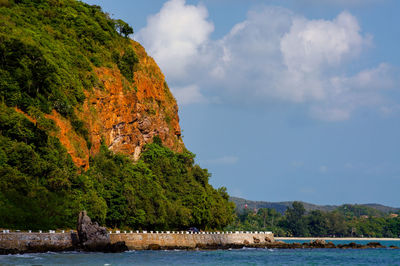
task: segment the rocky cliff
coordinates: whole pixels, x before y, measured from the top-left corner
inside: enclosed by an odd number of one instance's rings
[[[13,2],[6,0],[4,5],[0,5],[0,79],[0,98],[9,106],[14,106],[31,121],[35,121],[41,116],[53,120],[56,126],[55,131],[38,123],[37,126],[57,137],[66,148],[76,165],[85,169],[89,168],[89,156],[98,153],[101,141],[112,151],[129,155],[135,160],[139,158],[143,145],[150,142],[156,134],[161,138],[163,144],[175,151],[179,152],[183,150],[177,104],[166,83],[163,74],[153,59],[149,56],[141,45],[118,32],[119,28],[132,29],[124,22],[112,19],[97,6],[92,6],[73,0],[64,0],[50,1],[46,0]],[[29,12],[23,19],[15,14]]]
[[[114,152],[130,155],[133,160],[138,160],[143,146],[147,143],[151,142],[154,136],[158,135],[166,146],[175,151],[181,152],[184,146],[181,136],[178,113],[178,107],[175,99],[169,89],[162,72],[153,59],[148,55],[143,47],[135,41],[131,41],[131,45],[138,57],[139,62],[135,69],[133,83],[125,79],[116,66],[110,67],[97,67],[95,72],[100,84],[85,92],[86,99],[81,109],[75,110],[89,131],[89,139],[92,144],[90,150],[85,143],[85,139],[74,132],[70,123],[55,111],[46,116],[55,122],[59,129],[57,136],[65,147],[76,165],[87,169],[89,165],[89,155],[95,155],[99,150],[102,141]]]

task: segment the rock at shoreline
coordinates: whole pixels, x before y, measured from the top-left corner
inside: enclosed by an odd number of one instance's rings
[[[119,242],[112,244],[110,238],[109,234],[106,229],[106,228],[99,226],[97,222],[93,223],[90,218],[87,214],[85,210],[79,213],[77,226],[78,240],[78,247],[86,251],[114,252],[122,252],[128,250],[128,249],[124,242]]]

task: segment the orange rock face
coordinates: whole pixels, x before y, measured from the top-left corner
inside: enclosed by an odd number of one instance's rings
[[[53,110],[51,114],[47,115],[46,114],[46,118],[51,119],[55,122],[56,125],[60,130],[55,134],[71,156],[74,163],[79,167],[86,169],[89,167],[89,151],[87,147],[86,142],[83,138],[74,131],[72,126],[69,121],[54,110]]]
[[[76,110],[76,114],[85,124],[89,132],[89,137],[92,144],[90,151],[86,146],[84,139],[73,132],[69,122],[60,118],[55,111],[49,116],[60,129],[58,136],[77,166],[87,169],[89,165],[89,155],[94,155],[99,151],[102,140],[114,153],[121,153],[129,155],[134,160],[139,159],[144,144],[151,142],[154,136],[158,135],[166,146],[175,151],[182,151],[184,147],[181,137],[181,132],[179,124],[178,109],[176,102],[165,82],[164,76],[154,60],[146,54],[145,50],[139,43],[132,41],[132,46],[138,56],[139,60],[134,73],[134,82],[129,82],[123,77],[117,67],[99,67],[95,71],[102,86],[86,92],[86,100],[81,110]]]

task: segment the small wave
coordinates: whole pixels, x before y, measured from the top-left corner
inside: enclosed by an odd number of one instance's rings
[[[133,253],[137,251],[135,250],[126,250],[128,251],[124,251],[124,253]]]
[[[47,251],[46,254],[58,254],[60,252],[56,253],[58,252]]]
[[[243,247],[242,250],[256,250],[257,248]]]
[[[83,252],[78,251],[63,251],[59,253],[64,254],[79,254]]]
[[[35,254],[36,253],[31,253],[29,254],[8,254],[7,256],[15,257],[20,258],[32,258],[32,259],[36,258],[39,253],[38,252],[35,257]]]

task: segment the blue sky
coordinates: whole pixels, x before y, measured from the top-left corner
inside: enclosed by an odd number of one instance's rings
[[[400,0],[279,0],[181,0],[123,1],[87,0],[86,2],[99,5],[114,18],[122,18],[135,29],[134,39],[140,41],[159,64],[179,104],[181,123],[186,146],[197,155],[197,162],[212,173],[210,181],[215,187],[226,186],[231,195],[253,200],[276,201],[299,200],[320,204],[365,203],[379,203],[400,207],[400,125],[399,121],[400,111],[400,54],[398,50],[400,42]]]

